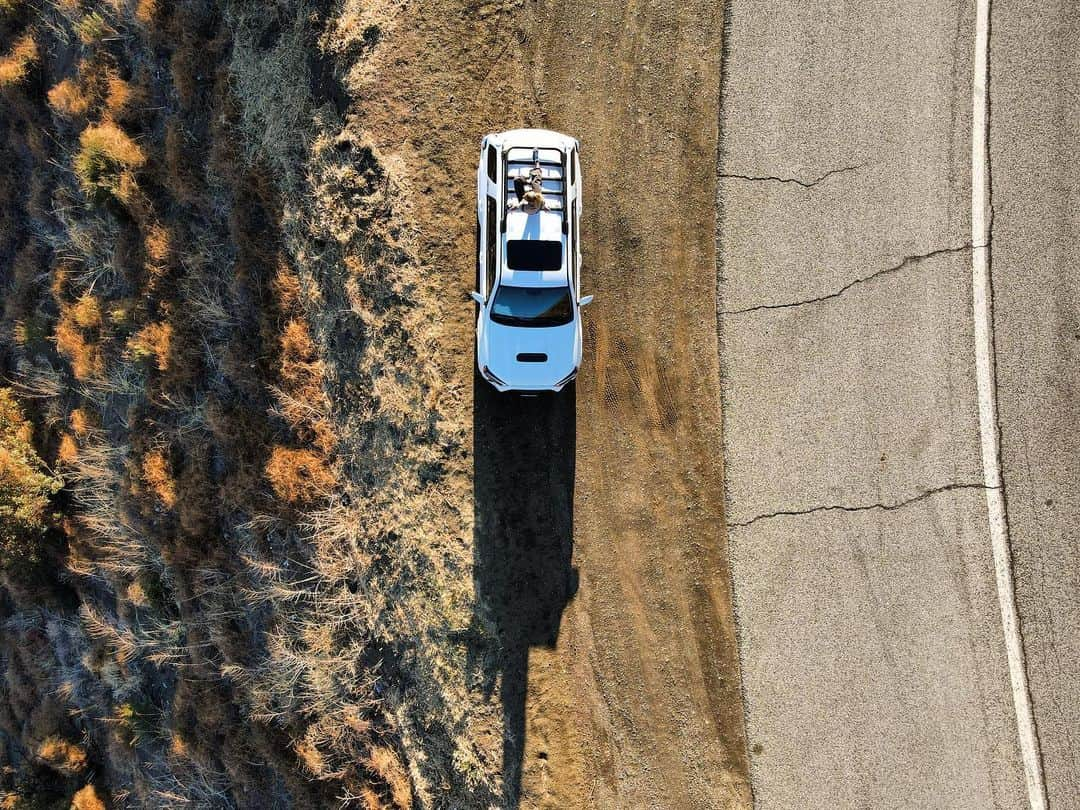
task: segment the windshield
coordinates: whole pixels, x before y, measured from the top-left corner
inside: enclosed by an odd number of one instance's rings
[[[534,239],[530,240],[507,240],[507,264],[511,269],[541,271],[559,270],[562,265],[562,241]]]
[[[498,289],[491,310],[491,319],[497,323],[513,326],[540,327],[565,325],[573,320],[572,306],[569,287],[526,288],[502,284]]]

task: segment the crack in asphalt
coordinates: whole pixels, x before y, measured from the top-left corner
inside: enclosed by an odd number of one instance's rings
[[[799,516],[828,511],[860,512],[874,510],[890,511],[902,508],[940,493],[956,490],[971,489],[985,490],[1001,488],[996,486],[992,487],[983,483],[954,483],[924,491],[906,500],[891,504],[879,503],[852,506],[844,505],[834,505],[820,506],[802,510],[783,510],[756,516],[747,521],[727,524],[729,529],[749,526],[758,521],[766,519],[784,516]]]
[[[969,250],[973,247],[971,243],[965,243],[964,245],[939,249],[927,253],[905,257],[899,264],[879,270],[867,276],[855,279],[836,291],[816,298],[799,301],[775,304],[763,304],[736,310],[722,310],[720,315],[735,315],[762,310],[779,309],[795,307],[827,301],[838,297],[853,287],[902,270],[909,265],[944,254],[951,254]]]
[[[804,181],[797,178],[788,178],[773,176],[754,176],[725,173],[721,173],[717,176],[723,179],[737,179],[749,181],[768,181],[789,184],[795,184],[803,188],[811,188],[821,183],[832,176],[858,170],[868,165],[864,163],[831,170],[811,181]]]

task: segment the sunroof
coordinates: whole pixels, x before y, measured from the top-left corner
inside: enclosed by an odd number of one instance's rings
[[[562,241],[548,240],[507,240],[507,264],[511,269],[520,270],[544,271],[559,270],[562,265]]]

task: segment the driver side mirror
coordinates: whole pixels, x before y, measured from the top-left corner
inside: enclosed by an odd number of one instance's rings
[[[483,306],[484,302],[485,303],[483,298],[479,293],[475,291],[471,291],[469,295],[477,304]]]
[[[587,295],[580,298],[578,302],[580,307],[586,306],[594,300],[594,295]]]

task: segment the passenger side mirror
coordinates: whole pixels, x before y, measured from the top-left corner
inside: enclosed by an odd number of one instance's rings
[[[478,304],[483,306],[484,302],[483,298],[479,293],[475,291],[470,291],[470,297]]]
[[[594,297],[593,295],[587,295],[580,298],[578,304],[582,307],[587,305],[593,301]]]

